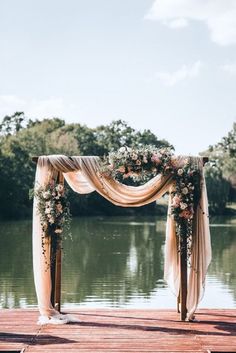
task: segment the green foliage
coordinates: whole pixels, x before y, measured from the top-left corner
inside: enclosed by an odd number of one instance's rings
[[[121,120],[116,120],[118,121],[113,121],[110,125],[106,126],[100,126],[94,131],[97,143],[100,149],[98,155],[103,155],[108,153],[113,150],[117,150],[124,145],[132,147],[140,147],[144,145],[152,145],[159,148],[162,147],[170,147],[171,149],[175,149],[168,142],[164,140],[160,140],[149,130],[137,131],[131,127],[125,122]]]
[[[226,205],[229,199],[230,186],[230,182],[223,177],[223,175],[222,171],[220,167],[215,165],[216,166],[209,166],[205,168],[205,173],[207,189],[209,202],[209,208],[211,213],[214,214],[221,214],[225,212]]]
[[[52,154],[79,155],[95,155],[102,156],[110,151],[122,146],[124,143],[133,146],[139,146],[145,143],[151,143],[158,147],[161,146],[172,147],[169,143],[164,140],[159,140],[149,129],[142,132],[135,130],[122,120],[114,121],[109,125],[105,126],[100,126],[94,129],[90,129],[86,125],[76,124],[65,124],[65,121],[57,118],[32,121],[26,118],[23,112],[17,112],[10,116],[4,117],[0,126],[0,181],[1,185],[0,192],[0,219],[11,218],[19,218],[30,217],[32,213],[32,201],[29,201],[28,192],[33,186],[35,171],[35,166],[31,160],[32,156]],[[73,191],[69,191],[69,195],[71,206],[71,210],[74,215],[87,214],[109,214],[111,211],[120,213],[124,211],[119,208],[111,207],[112,205],[95,193],[81,197],[78,197]],[[154,206],[149,206],[149,210]]]
[[[208,150],[201,154],[209,157],[210,162],[214,163],[214,166],[209,165],[209,166],[205,168],[206,172],[206,177],[208,192],[209,203],[211,212],[220,214],[226,212],[226,207],[228,202],[236,202],[236,123],[234,123],[232,129],[227,136],[223,137],[220,142],[213,146],[209,146]]]
[[[0,134],[4,136],[8,136],[16,133],[22,129],[23,127],[22,123],[25,121],[25,117],[23,112],[17,112],[12,115],[13,116],[8,116],[8,115],[4,117],[2,122],[0,125]]]

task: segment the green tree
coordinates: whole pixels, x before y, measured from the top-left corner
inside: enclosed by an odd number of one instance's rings
[[[171,146],[164,140],[159,140],[149,129],[143,132],[137,131],[121,120],[114,121],[110,124],[91,129],[84,125],[78,124],[65,124],[65,121],[57,118],[40,120],[34,121],[26,118],[23,112],[18,112],[10,116],[4,117],[0,127],[0,165],[1,171],[0,180],[1,184],[0,197],[2,201],[0,205],[0,218],[13,218],[26,217],[32,214],[32,203],[28,199],[28,190],[33,187],[35,167],[31,160],[32,156],[52,154],[79,155],[96,155],[101,156],[124,145],[135,146],[139,146],[143,144],[152,144],[159,147],[164,146]],[[125,212],[123,208],[118,208],[114,207],[100,196],[95,193],[79,197],[72,191],[70,191],[71,208],[74,215],[83,214],[108,214]],[[148,211],[153,207],[149,206]],[[133,212],[131,209],[126,212]]]
[[[142,145],[153,145],[157,147],[171,147],[173,150],[173,146],[169,144],[166,140],[160,140],[149,130],[137,131],[131,127],[124,121],[120,120],[115,120],[117,121],[112,121],[112,123],[106,126],[103,125],[98,127],[95,130],[95,135],[98,146],[100,146],[99,155],[103,155],[107,153],[112,150],[118,150],[120,147],[125,145],[128,146],[140,147]]]
[[[23,122],[26,120],[23,112],[15,112],[14,114],[10,116],[6,115],[3,119],[2,123],[0,125],[0,135],[5,136],[13,135],[14,134],[20,131],[23,127]]]
[[[223,177],[223,175],[222,171],[220,167],[215,165],[216,166],[209,166],[205,168],[205,173],[209,203],[210,212],[213,214],[221,214],[225,212],[226,205],[229,199],[230,186],[230,182]]]
[[[214,163],[215,167],[208,166],[206,170],[208,194],[209,202],[212,212],[217,213],[224,213],[228,201],[229,202],[236,201],[236,123],[234,123],[233,128],[229,131],[228,135],[222,138],[220,142],[212,146],[209,146],[208,150],[201,154],[209,157],[210,162]]]

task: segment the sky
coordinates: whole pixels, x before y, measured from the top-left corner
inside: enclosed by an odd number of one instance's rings
[[[201,151],[206,150],[208,146],[217,143],[229,131],[236,120],[236,0],[76,0],[1,0],[0,8],[0,119],[17,111],[24,111],[28,119],[56,117],[64,119],[67,123],[76,122],[92,127],[109,123],[113,120],[122,119],[137,130],[149,129],[159,137],[167,140],[175,146],[176,153],[197,155]]]

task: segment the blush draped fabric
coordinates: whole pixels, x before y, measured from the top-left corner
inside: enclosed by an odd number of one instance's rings
[[[123,185],[115,180],[102,175],[99,162],[99,157],[69,157],[58,155],[53,155],[49,156],[42,156],[38,159],[35,182],[35,187],[42,185],[46,185],[52,178],[56,179],[59,172],[63,172],[65,179],[71,188],[76,192],[81,194],[85,194],[96,191],[109,201],[116,205],[126,207],[138,207],[152,202],[162,197],[165,193],[173,188],[174,182],[172,174],[165,176],[158,175],[145,184],[137,187]],[[194,216],[193,243],[193,247],[188,274],[188,287],[187,302],[188,318],[191,319],[204,292],[204,286],[207,269],[211,260],[211,250],[209,226],[208,219],[206,215],[208,211],[207,194],[203,174],[202,176],[202,190],[200,203]],[[45,245],[45,254],[42,253],[42,229],[40,223],[40,217],[37,210],[37,200],[35,197],[33,211],[33,259],[34,279],[40,314],[44,317],[57,317],[59,314],[52,306],[50,299],[51,293],[51,275],[46,263],[50,263],[50,245],[48,241]],[[169,206],[166,231],[165,260],[164,277],[170,287],[177,297],[180,285],[179,264],[179,259],[176,241],[175,227],[175,223],[170,213],[170,206]],[[196,162],[202,172],[202,162],[201,158],[195,158]],[[179,166],[182,165],[184,157],[178,157]]]

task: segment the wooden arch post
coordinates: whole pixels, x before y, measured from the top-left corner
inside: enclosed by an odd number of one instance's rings
[[[51,294],[51,301],[52,305],[56,310],[60,312],[61,308],[61,284],[62,262],[62,241],[55,233],[55,235],[51,241],[50,255],[51,259],[51,283],[52,287]],[[63,173],[59,171],[58,173],[57,182],[64,185],[64,178]]]
[[[62,252],[61,241],[55,240],[57,241],[51,241],[51,250],[50,248],[51,259],[55,259],[51,263],[51,282],[52,286],[51,295],[51,302],[54,308],[60,312],[61,306],[61,282]],[[179,295],[177,299],[177,310],[180,315],[180,320],[185,321],[187,317],[187,283],[188,279],[187,270],[187,237],[184,237],[182,246],[183,250],[179,253],[180,286]],[[58,182],[64,183],[64,178],[62,172],[58,172]],[[208,157],[202,157],[203,165],[209,161]],[[33,162],[37,163],[39,157],[32,157]]]

